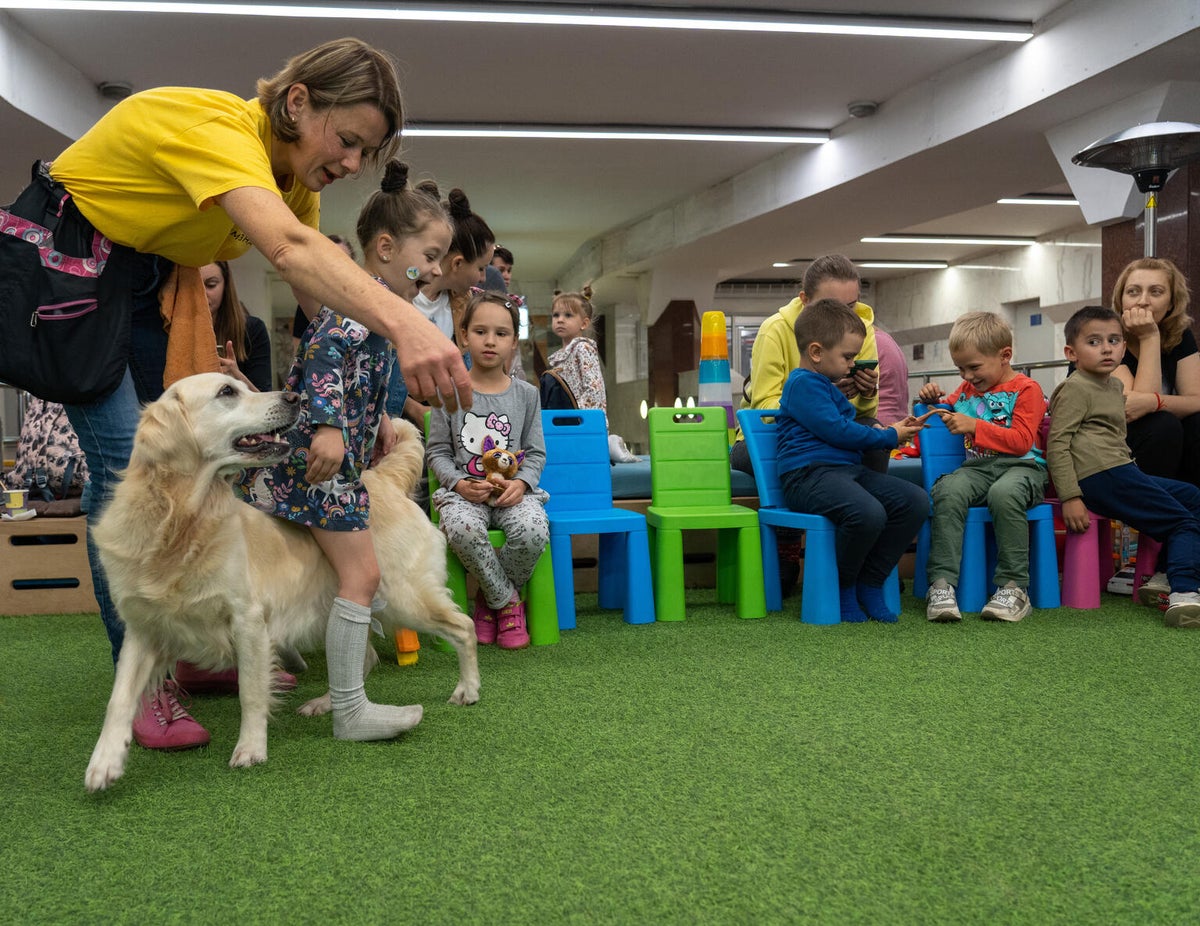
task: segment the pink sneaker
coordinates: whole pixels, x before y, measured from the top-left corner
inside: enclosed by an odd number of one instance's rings
[[[497,639],[497,613],[487,605],[486,600],[481,590],[476,596],[472,617],[474,624],[478,643],[482,645],[489,645],[495,643]]]
[[[237,694],[239,690],[237,668],[216,671],[203,669],[180,659],[176,664],[173,674],[174,679],[182,689],[191,694]],[[298,683],[296,676],[281,669],[277,669],[272,672],[271,689],[277,692],[285,692],[294,690]]]
[[[178,686],[168,679],[158,690],[143,698],[141,710],[133,723],[133,734],[138,744],[147,749],[179,750],[208,745],[211,736],[199,723],[194,720],[177,699]]]
[[[507,649],[520,649],[529,645],[530,639],[526,625],[525,605],[522,601],[511,601],[500,610],[497,615],[497,643],[499,647]]]

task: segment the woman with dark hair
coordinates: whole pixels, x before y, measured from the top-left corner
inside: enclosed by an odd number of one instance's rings
[[[326,305],[395,343],[407,383],[415,394],[452,407],[471,404],[470,381],[460,354],[410,303],[379,285],[318,229],[320,192],[330,184],[390,158],[399,145],[404,113],[394,59],[358,39],[332,40],[290,59],[275,76],[259,80],[255,98],[201,88],[167,87],[143,91],[121,101],[51,163],[44,183],[69,194],[85,223],[115,243],[100,283],[101,298],[116,312],[132,302],[130,366],[117,390],[94,403],[66,407],[89,464],[90,484],[85,500],[92,524],[100,517],[116,474],[128,465],[141,404],[162,394],[167,344],[157,297],[161,288],[182,284],[200,300],[198,267],[258,249],[304,305]],[[183,710],[170,683],[148,696],[132,730],[139,744],[151,748],[186,748],[208,742],[208,734]],[[89,532],[89,553],[95,590],[115,662],[123,640],[123,626],[111,601]],[[214,342],[190,355],[193,369],[218,369]]]
[[[271,355],[272,351],[269,333],[264,322],[249,313],[239,299],[227,261],[217,261],[200,268],[201,281],[204,287],[215,333],[221,371],[240,379],[257,391],[263,392],[272,390]]]

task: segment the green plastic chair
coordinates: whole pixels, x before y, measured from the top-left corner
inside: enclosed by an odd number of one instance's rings
[[[551,551],[548,543],[523,591],[526,604],[526,620],[532,646],[557,644],[560,638]],[[452,549],[447,544],[447,586],[453,598],[463,612],[469,616],[472,611],[468,601],[466,569]],[[432,496],[440,485],[431,470],[427,468],[428,488],[430,499],[430,515],[436,525],[440,517],[432,503]],[[501,529],[489,529],[488,537],[494,548],[502,547],[506,538]],[[430,412],[425,413],[425,434],[428,439]]]
[[[656,408],[648,410],[652,497],[647,513],[657,617],[660,622],[685,619],[685,594],[682,531],[715,528],[718,532],[717,569],[717,595],[719,602],[734,603],[738,618],[762,618],[766,610],[758,516],[753,509],[732,503],[726,408],[713,406],[690,409]]]

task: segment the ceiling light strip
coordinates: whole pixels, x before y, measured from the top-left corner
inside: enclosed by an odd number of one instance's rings
[[[895,260],[854,260],[857,267],[872,269],[945,269],[950,265],[945,261]]]
[[[701,12],[663,8],[611,7],[600,13],[596,7],[562,5],[530,6],[510,5],[423,7],[194,2],[157,2],[137,0],[0,0],[0,9],[66,12],[122,12],[335,19],[585,26],[859,36],[932,38],[961,40],[1023,42],[1033,37],[1032,23],[988,20],[878,17],[862,15],[769,15],[717,9]]]
[[[1030,237],[979,236],[960,235],[886,235],[888,236],[864,237],[859,240],[863,243],[965,245],[1025,246],[1035,244],[1037,239]]]
[[[654,140],[775,144],[821,144],[829,140],[829,131],[794,130],[733,129],[708,127],[634,126],[532,125],[415,123],[405,127],[403,135],[408,138],[428,137],[533,139],[602,140]]]
[[[1079,201],[1069,196],[1023,196],[1025,197],[1005,198],[998,199],[996,204],[1013,205],[1035,205],[1066,206],[1079,207]]]

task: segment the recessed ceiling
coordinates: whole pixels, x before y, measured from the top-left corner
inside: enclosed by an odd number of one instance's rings
[[[207,86],[252,95],[255,78],[275,72],[288,55],[342,34],[356,34],[393,53],[400,62],[409,118],[415,122],[611,123],[855,130],[846,107],[853,100],[877,100],[884,119],[890,100],[1011,52],[1012,46],[988,42],[539,26],[320,21],[184,15],[14,11],[1,15],[91,81],[127,81],[137,89],[166,85]],[[826,194],[776,217],[767,212],[735,228],[720,229],[665,261],[711,260],[722,278],[789,278],[772,262],[837,250],[859,257],[962,259],[969,254],[861,245],[861,236],[897,232],[982,232],[1038,236],[1083,222],[1082,214],[1058,207],[997,206],[994,199],[1034,192],[1070,192],[1042,132],[1114,95],[1099,79],[1059,102],[1065,111],[1044,114],[1035,107],[998,125],[995,140],[976,133],[905,162],[857,177],[844,197]],[[403,154],[419,177],[434,177],[445,191],[458,185],[517,258],[516,281],[555,281],[579,249],[604,233],[739,176],[747,176],[786,151],[785,146],[632,141],[465,140],[417,138],[406,141]],[[1017,20],[1042,25],[1079,7],[1051,0],[864,0],[856,9],[868,14]],[[32,157],[52,157],[67,140],[10,105],[0,105],[0,127],[8,151],[0,167],[0,200],[9,201],[26,181]],[[1120,81],[1123,96],[1165,79],[1188,79],[1200,54],[1200,32],[1176,40],[1162,60],[1128,63],[1104,81]],[[337,183],[323,196],[323,228],[347,233],[375,182],[366,177]],[[846,5],[832,0],[755,0],[755,9],[841,12]],[[697,0],[657,7],[720,8],[734,4]],[[591,7],[630,6],[601,0]],[[625,267],[634,273],[655,262]]]

